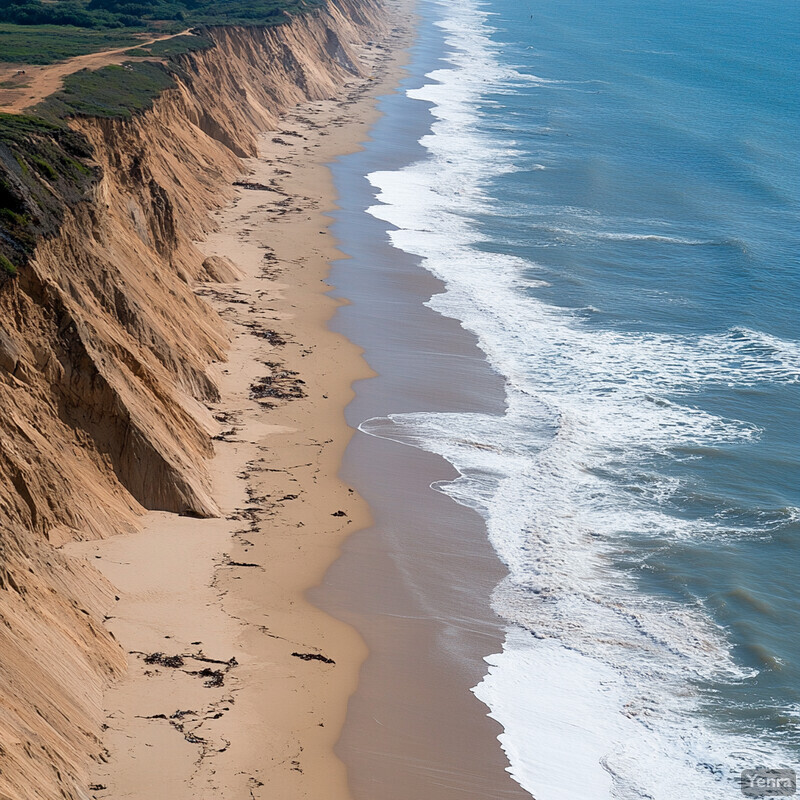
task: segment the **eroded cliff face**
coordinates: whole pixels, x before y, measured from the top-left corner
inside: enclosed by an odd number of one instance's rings
[[[64,202],[57,234],[40,240],[28,265],[0,287],[0,636],[0,798],[87,798],[84,781],[88,757],[100,758],[98,737],[103,686],[124,670],[125,657],[102,624],[104,610],[113,602],[113,591],[90,566],[66,558],[57,547],[69,540],[108,536],[133,530],[145,508],[204,516],[217,514],[203,465],[212,454],[212,421],[203,402],[217,397],[206,367],[225,358],[228,332],[219,317],[193,290],[195,281],[232,278],[224,263],[205,261],[192,242],[202,239],[211,227],[210,211],[230,200],[232,179],[241,169],[240,157],[255,155],[257,133],[272,128],[282,111],[298,102],[329,97],[359,68],[356,49],[381,23],[381,13],[373,0],[331,0],[328,6],[276,28],[212,29],[215,48],[180,57],[178,86],[159,97],[151,110],[130,120],[78,119],[71,126],[89,141],[97,178],[84,202]]]

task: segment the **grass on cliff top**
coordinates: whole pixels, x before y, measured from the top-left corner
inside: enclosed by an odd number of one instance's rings
[[[237,25],[252,26],[267,26],[280,24],[293,15],[305,13],[323,5],[324,0],[200,0],[196,2],[188,0],[185,15],[187,21],[196,25],[215,26]]]
[[[48,64],[90,53],[104,50],[135,46],[140,39],[135,34],[141,35],[141,29],[95,30],[70,26],[47,25],[37,26],[23,26],[0,23],[0,62],[31,64]]]
[[[128,118],[149,108],[157,97],[165,90],[177,86],[168,70],[160,63],[152,62],[126,63],[119,65],[110,65],[95,71],[82,70],[65,77],[63,88],[35,107],[44,119],[55,120],[80,115],[98,117]]]
[[[155,43],[126,51],[126,55],[133,56],[145,56],[161,58],[166,58],[207,49],[214,46],[212,40],[200,35],[180,35],[171,38],[159,41]]]
[[[63,126],[36,117],[20,114],[0,113],[0,144],[5,145],[21,145],[30,140],[31,136],[42,134],[47,135],[52,135],[58,131],[63,130]]]
[[[282,23],[294,14],[299,14],[321,6],[324,0],[43,0],[0,0],[0,61],[24,64],[47,64],[87,53],[138,45],[136,35],[178,33],[190,26],[269,26]],[[173,45],[165,44],[155,48],[152,55],[162,57],[198,49],[194,45],[189,49],[179,49],[189,44],[183,41]]]

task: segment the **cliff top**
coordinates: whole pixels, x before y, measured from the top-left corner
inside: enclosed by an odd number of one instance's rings
[[[186,28],[186,21],[208,28],[227,26],[268,27],[287,21],[293,15],[320,7],[324,0],[48,0],[0,0],[0,63],[0,92],[0,287],[25,264],[40,237],[50,235],[59,229],[64,207],[86,199],[99,174],[85,144],[63,122],[75,116],[127,118],[147,109],[164,90],[175,87],[175,76],[182,74],[179,56],[215,45],[199,28]]]
[[[141,45],[144,40],[177,34],[188,26],[244,25],[251,26],[266,26],[282,23],[290,15],[303,12],[321,5],[321,0],[48,0],[0,0],[0,61],[22,65],[47,64],[90,53]]]

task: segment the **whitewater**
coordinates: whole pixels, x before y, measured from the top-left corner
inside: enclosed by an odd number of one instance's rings
[[[428,304],[474,333],[491,366],[506,380],[506,407],[504,415],[417,413],[370,419],[360,425],[362,431],[437,453],[453,464],[461,477],[434,487],[482,514],[490,541],[509,573],[493,594],[493,609],[508,624],[503,651],[486,655],[486,676],[473,690],[504,730],[500,738],[513,777],[538,800],[629,798],[705,800],[735,796],[740,770],[758,765],[792,766],[792,743],[716,715],[709,697],[719,687],[745,686],[759,671],[736,657],[728,632],[697,594],[649,592],[636,570],[650,568],[639,547],[649,554],[680,542],[759,539],[798,521],[798,509],[789,505],[752,511],[695,496],[690,510],[685,499],[694,492],[682,467],[760,441],[765,430],[746,415],[716,413],[695,399],[705,393],[800,384],[800,346],[796,340],[738,324],[710,331],[597,324],[598,307],[549,303],[550,275],[541,264],[506,247],[501,222],[510,214],[526,215],[526,203],[548,204],[544,193],[507,203],[492,196],[494,180],[519,171],[541,176],[551,169],[552,152],[538,152],[510,114],[506,126],[485,113],[527,88],[560,93],[598,91],[599,82],[589,73],[581,80],[536,76],[531,64],[516,64],[494,37],[492,4],[456,0],[425,4],[445,38],[447,52],[441,66],[407,96],[430,106],[434,124],[421,141],[426,157],[402,169],[369,174],[377,198],[369,213],[388,224],[392,245],[414,256],[447,287]],[[548,241],[596,241],[645,247],[746,249],[747,244],[728,234],[696,235],[657,217],[606,217],[561,208],[562,223],[547,226]]]

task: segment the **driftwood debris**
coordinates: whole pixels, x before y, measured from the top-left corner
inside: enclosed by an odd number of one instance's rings
[[[335,661],[321,654],[293,652],[291,655],[302,660],[307,661],[316,660],[328,664],[335,664]]]

